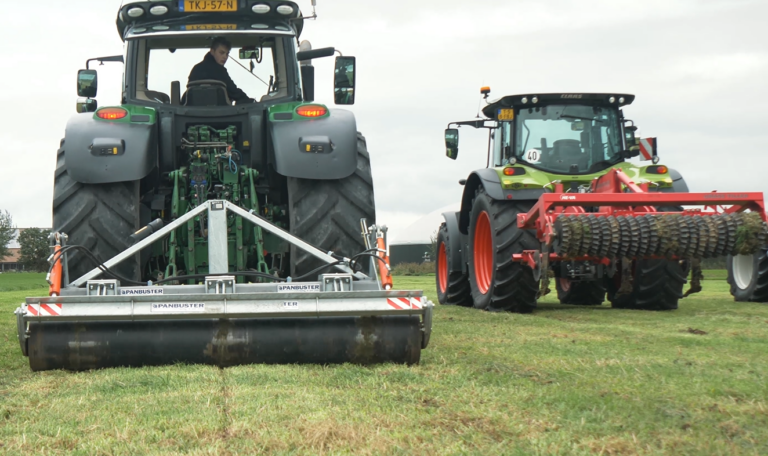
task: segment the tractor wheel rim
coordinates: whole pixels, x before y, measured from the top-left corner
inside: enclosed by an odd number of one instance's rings
[[[744,290],[748,288],[751,283],[754,270],[753,265],[753,255],[737,255],[733,257],[732,268],[734,280],[738,288]]]
[[[483,294],[487,294],[491,286],[491,282],[493,269],[494,253],[490,220],[487,212],[483,211],[478,217],[475,228],[474,245],[474,270],[477,284],[479,291]]]
[[[448,280],[447,257],[445,243],[441,243],[439,248],[438,257],[438,278],[440,290],[441,293],[446,293],[448,285]]]
[[[569,279],[565,278],[560,278],[559,280],[562,291],[567,292],[569,291],[571,286],[571,282]]]

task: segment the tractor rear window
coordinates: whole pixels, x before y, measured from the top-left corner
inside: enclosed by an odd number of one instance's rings
[[[149,40],[142,43],[139,48],[140,55],[137,79],[136,98],[161,103],[170,103],[171,83],[179,80],[182,102],[192,69],[203,61],[209,53],[208,43],[199,40],[191,41],[180,38],[175,39]],[[241,90],[238,94],[257,101],[286,95],[288,90],[285,74],[285,61],[281,37],[253,37],[253,43],[245,42],[241,37],[237,43],[233,41],[229,55],[223,67],[236,87]],[[218,65],[211,56],[207,64]],[[204,70],[205,75],[218,73]]]
[[[517,128],[515,142],[515,155],[518,160],[529,163],[541,169],[562,174],[582,174],[599,170],[589,170],[593,165],[600,162],[612,162],[620,160],[621,141],[618,114],[617,110],[608,108],[574,105],[552,105],[543,107],[520,109],[517,115]]]

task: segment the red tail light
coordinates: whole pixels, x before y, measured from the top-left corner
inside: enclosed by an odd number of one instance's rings
[[[114,108],[104,108],[96,111],[96,116],[102,119],[109,120],[116,120],[124,118],[128,115],[128,111],[122,108],[112,107]]]
[[[658,166],[651,166],[647,167],[646,171],[649,173],[658,174],[666,174],[668,173],[668,169],[665,165],[662,165]]]
[[[297,108],[296,111],[297,114],[304,117],[321,117],[326,115],[328,111],[326,107],[321,105],[304,105]]]
[[[525,170],[526,169],[522,168],[506,167],[508,168],[504,168],[503,173],[504,175],[509,176],[521,175],[526,174]]]

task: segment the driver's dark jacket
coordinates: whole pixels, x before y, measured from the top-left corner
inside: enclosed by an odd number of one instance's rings
[[[223,65],[219,65],[211,54],[207,53],[203,61],[194,66],[189,75],[188,83],[201,80],[217,80],[225,83],[227,87],[227,94],[230,99],[239,102],[251,100],[247,94],[236,86],[229,75],[227,70]]]

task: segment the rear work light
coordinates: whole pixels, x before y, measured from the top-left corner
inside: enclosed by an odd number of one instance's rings
[[[509,176],[522,175],[526,174],[525,168],[508,167],[503,169],[503,173],[504,175]]]
[[[151,7],[149,11],[153,15],[163,15],[167,13],[168,11],[168,7],[163,5],[158,5]]]
[[[285,15],[289,15],[293,14],[294,10],[292,6],[286,5],[281,5],[277,7],[276,11],[280,14]]]
[[[258,14],[264,14],[269,13],[271,9],[270,5],[264,4],[256,4],[252,6],[252,12]]]
[[[101,109],[96,112],[96,116],[102,119],[107,120],[116,120],[125,118],[128,114],[128,111],[122,108],[113,107],[115,108],[105,108]]]
[[[127,12],[128,16],[132,18],[137,18],[143,15],[144,14],[144,10],[139,7],[135,7],[130,9]]]
[[[305,117],[321,117],[326,115],[328,111],[326,107],[321,105],[304,105],[296,108],[296,114]]]

